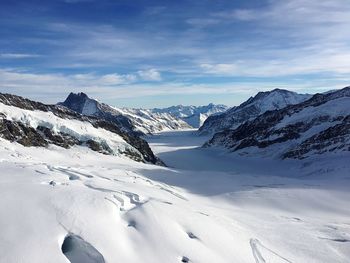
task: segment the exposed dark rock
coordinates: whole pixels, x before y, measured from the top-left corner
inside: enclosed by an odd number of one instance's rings
[[[198,131],[201,135],[213,133],[231,129],[236,129],[237,127],[245,122],[253,119],[267,110],[274,110],[283,108],[289,105],[297,103],[309,99],[312,95],[304,94],[299,94],[286,90],[279,89],[275,89],[271,91],[261,92],[257,93],[254,97],[250,97],[249,99],[238,106],[232,108],[221,114],[210,116],[203,124]]]
[[[113,152],[111,148],[106,144],[95,141],[90,139],[91,140],[86,141],[86,143],[88,146],[88,147],[94,151],[96,151],[105,154],[112,154]]]
[[[0,103],[10,106],[12,106],[27,110],[37,110],[46,112],[50,112],[59,117],[65,119],[75,119],[77,120],[91,123],[95,128],[103,128],[122,137],[125,141],[137,150],[139,152],[128,150],[122,153],[130,157],[135,160],[148,162],[161,165],[164,165],[153,153],[146,141],[139,137],[134,132],[128,133],[123,121],[117,122],[112,122],[107,119],[93,116],[85,116],[60,105],[48,105],[30,100],[19,96],[8,94],[4,94],[0,93]],[[50,129],[46,127],[40,126],[35,129],[22,123],[6,120],[6,116],[2,113],[0,113],[0,136],[8,140],[15,141],[26,146],[46,146],[49,144],[54,144],[61,147],[68,148],[73,145],[80,145],[83,143],[73,136],[63,133],[55,133]],[[86,143],[91,149],[106,154],[110,154],[113,152],[108,146],[98,142],[91,141]]]
[[[109,106],[91,99],[83,92],[76,94],[71,92],[64,102],[60,103],[59,104],[77,113],[92,117],[96,117],[99,119],[103,119],[112,123],[120,129],[120,130],[129,134],[138,135],[143,135],[142,133],[134,131],[136,130],[134,126],[130,120],[126,117],[120,114],[116,116],[115,112],[111,112],[111,108]],[[90,107],[89,111],[84,111],[85,103],[89,103],[89,107]]]
[[[12,142],[16,142],[25,146],[42,146],[44,147],[48,145],[48,143],[38,132],[38,131],[31,127],[26,126],[23,124],[19,122],[15,122],[8,120],[4,119],[0,119],[0,136],[3,138]]]
[[[298,104],[288,106],[279,110],[268,111],[252,120],[244,123],[235,129],[231,130],[227,129],[214,135],[212,139],[207,142],[203,147],[208,147],[212,145],[219,145],[235,151],[241,150],[248,147],[252,147],[265,148],[271,145],[291,141],[295,141],[300,140],[299,145],[293,147],[293,149],[285,149],[286,152],[282,155],[282,158],[304,158],[308,152],[322,153],[327,151],[342,150],[349,150],[350,142],[350,133],[349,116],[333,116],[329,115],[315,116],[308,116],[307,121],[296,121],[286,125],[279,125],[284,118],[292,116],[309,107],[317,107],[340,98],[350,97],[350,86],[343,89],[323,94],[317,94],[308,100]],[[320,127],[321,124],[327,124],[325,130],[321,131],[309,138],[304,139],[300,137],[314,127]]]
[[[81,145],[82,143],[77,139],[72,136],[69,135],[64,133],[53,134],[51,129],[42,126],[38,126],[37,129],[38,131],[42,132],[43,135],[46,140],[50,143],[66,148],[68,148],[74,145]]]
[[[350,115],[343,119],[341,123],[327,129],[315,135],[304,141],[297,147],[283,154],[282,158],[294,158],[303,159],[306,153],[313,151],[317,154],[321,154],[328,151],[334,151],[338,149],[342,149],[345,151],[350,151]]]

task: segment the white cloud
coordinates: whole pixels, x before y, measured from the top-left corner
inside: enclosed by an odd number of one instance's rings
[[[204,63],[206,64],[200,64],[200,68],[201,68],[206,72],[204,73],[209,73],[223,75],[237,75],[238,71],[238,66],[234,64],[210,64]]]
[[[55,103],[59,100],[64,100],[67,95],[71,92],[85,92],[91,96],[103,101],[111,102],[114,99],[141,98],[146,96],[173,95],[226,94],[234,94],[246,98],[254,94],[259,91],[268,90],[275,88],[284,88],[296,91],[307,92],[325,91],[330,89],[341,88],[348,84],[347,79],[340,78],[337,80],[322,79],[299,83],[291,84],[287,82],[276,82],[262,81],[258,84],[255,82],[238,82],[215,84],[164,83],[162,82],[157,83],[141,84],[134,81],[133,75],[125,75],[111,74],[100,76],[93,74],[64,75],[62,74],[36,74],[11,70],[0,69],[0,82],[1,92],[5,92],[20,95],[48,103]]]
[[[18,59],[29,58],[40,57],[40,55],[34,54],[18,53],[3,53],[1,54],[0,55],[0,60],[1,58],[10,59]]]
[[[155,69],[148,69],[146,70],[142,70],[138,71],[138,75],[140,76],[142,80],[149,81],[160,81],[162,80],[160,72]]]
[[[198,68],[209,74],[238,76],[265,77],[284,76],[302,74],[328,74],[329,76],[341,74],[350,74],[350,37],[349,33],[350,23],[350,0],[324,0],[320,1],[310,0],[269,0],[267,5],[258,8],[248,9],[237,9],[211,14],[217,19],[221,19],[221,23],[248,23],[254,25],[241,41],[229,43],[219,53],[211,52],[214,56],[204,58],[197,61]]]
[[[137,78],[135,75],[129,74],[124,75],[114,74],[108,74],[103,76],[97,80],[101,85],[115,85],[126,84],[134,82],[138,79]]]
[[[350,73],[350,52],[340,48],[337,50],[327,49],[314,52],[307,49],[294,50],[294,52],[282,51],[276,51],[277,54],[281,54],[281,58],[261,60],[257,59],[249,58],[245,60],[238,60],[234,63],[199,63],[198,68],[208,74],[223,76],[261,77],[276,77],[297,75],[318,74],[326,74],[330,76],[344,75],[346,78]]]
[[[212,25],[216,25],[216,24],[220,23],[220,20],[212,18],[191,18],[186,20],[187,23],[193,26],[203,27]]]

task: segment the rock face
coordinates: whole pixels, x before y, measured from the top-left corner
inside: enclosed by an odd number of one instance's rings
[[[38,102],[33,101],[14,95],[0,93],[0,136],[7,140],[19,143],[25,146],[40,146],[45,147],[51,144],[66,148],[76,145],[86,145],[91,149],[106,154],[120,154],[141,162],[148,162],[156,164],[162,164],[162,162],[154,155],[147,142],[134,134],[126,132],[113,122],[90,116],[84,116],[59,105],[48,105]]]
[[[305,101],[298,104],[288,106],[278,110],[268,111],[252,120],[245,122],[235,129],[231,130],[227,129],[214,135],[212,139],[205,144],[205,147],[218,146],[222,146],[240,154],[260,156],[271,156],[283,158],[296,158],[301,159],[312,155],[330,152],[350,151],[350,86],[346,88],[324,94],[317,94]]]
[[[157,108],[150,110],[155,113],[167,113],[172,115],[184,121],[194,128],[199,128],[209,116],[215,115],[226,111],[229,108],[225,105],[211,103],[205,106],[187,106],[179,105],[161,109]]]
[[[69,95],[63,103],[59,103],[58,105],[62,105],[71,110],[86,116],[93,116],[101,118],[114,123],[123,131],[128,133],[132,133],[139,134],[136,128],[129,118],[117,112],[111,107],[108,105],[101,103],[96,100],[90,98],[84,93],[70,93]]]
[[[187,128],[191,128],[188,124],[180,119],[177,118],[170,114],[166,113],[153,112],[152,110],[141,109],[119,108],[113,107],[90,98],[84,93],[77,93],[79,94],[70,93],[66,100],[59,104],[81,114],[88,116],[94,116],[115,123],[119,128],[128,133],[131,133],[139,135],[151,134],[165,130],[173,130]]]
[[[225,112],[221,114],[210,116],[203,124],[200,128],[198,132],[201,135],[211,134],[228,129],[234,129],[246,121],[251,120],[263,113],[270,110],[280,109],[292,104],[296,104],[306,100],[312,96],[305,94],[298,94],[294,92],[289,91],[280,89],[276,89],[271,91],[265,92],[260,92],[255,96],[250,98],[246,101],[237,107],[234,107]]]

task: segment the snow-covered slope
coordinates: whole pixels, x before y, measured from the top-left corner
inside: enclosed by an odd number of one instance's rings
[[[245,173],[242,165],[246,159],[224,159],[209,149],[197,148],[200,137],[179,131],[157,135],[151,138],[154,151],[168,156],[173,162],[173,169],[141,163],[117,156],[103,155],[81,146],[74,146],[68,149],[51,145],[47,147],[26,147],[0,138],[0,262],[9,263],[141,263],[175,263],[188,262],[213,263],[294,262],[303,263],[318,262],[347,263],[350,256],[350,228],[349,224],[350,210],[348,203],[350,196],[349,164],[344,159],[335,158],[336,163],[322,162],[318,164],[295,167],[296,161],[290,160],[269,163],[264,162],[245,164],[252,169]],[[303,176],[312,171],[319,175],[319,169],[323,169],[323,177]],[[189,170],[177,169],[182,165],[188,165]],[[300,165],[305,161],[298,161]]]
[[[180,119],[175,117],[168,113],[163,113],[153,112],[152,110],[146,109],[119,108],[112,108],[117,112],[129,118],[137,130],[145,134],[151,134],[163,131],[177,130],[180,129],[187,129],[192,128],[187,123]]]
[[[152,112],[161,113],[168,113],[178,118],[183,120],[187,123],[194,128],[199,128],[209,116],[225,112],[228,108],[227,106],[220,104],[215,104],[211,103],[205,106],[187,106],[179,105],[166,108],[156,108],[152,109]]]
[[[299,103],[311,97],[311,95],[305,94],[298,94],[294,92],[289,91],[280,89],[276,89],[271,91],[265,92],[260,92],[255,96],[250,98],[246,101],[237,107],[234,107],[225,112],[221,114],[215,115],[208,118],[199,129],[199,134],[203,135],[206,134],[210,134],[227,129],[233,129],[237,127],[246,121],[253,119],[259,115],[267,111],[271,110],[280,109],[286,107],[287,105]]]
[[[134,132],[138,134],[150,134],[166,130],[186,129],[191,127],[187,123],[167,113],[163,113],[153,112],[152,110],[123,108],[118,108],[102,103],[90,98],[85,93],[77,93],[79,94],[70,93],[66,100],[62,103],[59,104],[84,115],[102,118],[115,123],[127,132]]]
[[[0,93],[0,136],[8,140],[17,142],[26,146],[42,146],[46,147],[50,144],[54,144],[66,148],[76,145],[85,145],[94,150],[105,154],[120,155],[127,156],[136,160],[155,163],[159,162],[149,147],[146,141],[142,139],[121,131],[118,127],[111,123],[106,121],[93,118],[84,117],[62,107],[54,105],[46,105],[41,103],[28,100],[18,96]]]
[[[323,94],[317,94],[308,100],[298,104],[288,106],[282,109],[273,111],[269,111],[259,116],[255,119],[245,123],[233,130],[228,129],[215,134],[211,140],[205,146],[223,146],[234,151],[238,151],[241,154],[247,154],[253,156],[273,156],[285,158],[305,158],[316,154],[344,152],[350,153],[350,86],[343,89]]]

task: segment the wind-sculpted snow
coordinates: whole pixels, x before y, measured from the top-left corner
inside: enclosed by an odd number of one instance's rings
[[[183,131],[163,133],[149,139],[152,149],[167,160],[173,160],[171,168],[136,162],[126,158],[101,154],[76,145],[67,149],[53,145],[46,147],[28,147],[0,138],[0,234],[0,262],[13,263],[23,262],[32,263],[125,262],[129,263],[182,262],[220,263],[287,262],[307,263],[312,262],[329,262],[346,263],[350,255],[349,242],[350,238],[349,180],[350,168],[346,158],[340,157],[317,162],[307,161],[250,160],[243,158],[224,158],[218,150],[199,148],[204,138]]]
[[[308,99],[312,96],[311,95],[303,94],[298,94],[294,92],[289,91],[280,89],[276,89],[271,91],[265,92],[260,92],[255,96],[250,98],[246,101],[237,107],[234,107],[225,112],[221,114],[210,116],[204,123],[200,128],[198,132],[201,135],[213,134],[227,129],[234,129],[245,122],[253,119],[263,113],[269,111],[283,108],[289,105],[299,103]]]
[[[255,119],[244,123],[237,128],[232,130],[225,130],[214,135],[212,139],[205,144],[206,147],[215,146],[223,146],[242,155],[257,156],[265,156],[285,158],[298,158],[300,159],[319,154],[343,152],[349,154],[350,150],[350,131],[349,127],[350,111],[350,87],[324,94],[317,94],[308,100],[299,104],[291,105],[279,110],[269,111],[259,116]]]
[[[72,234],[68,234],[65,238],[61,248],[64,255],[68,258],[71,263],[105,263],[103,256],[90,244],[84,240],[79,236]]]

